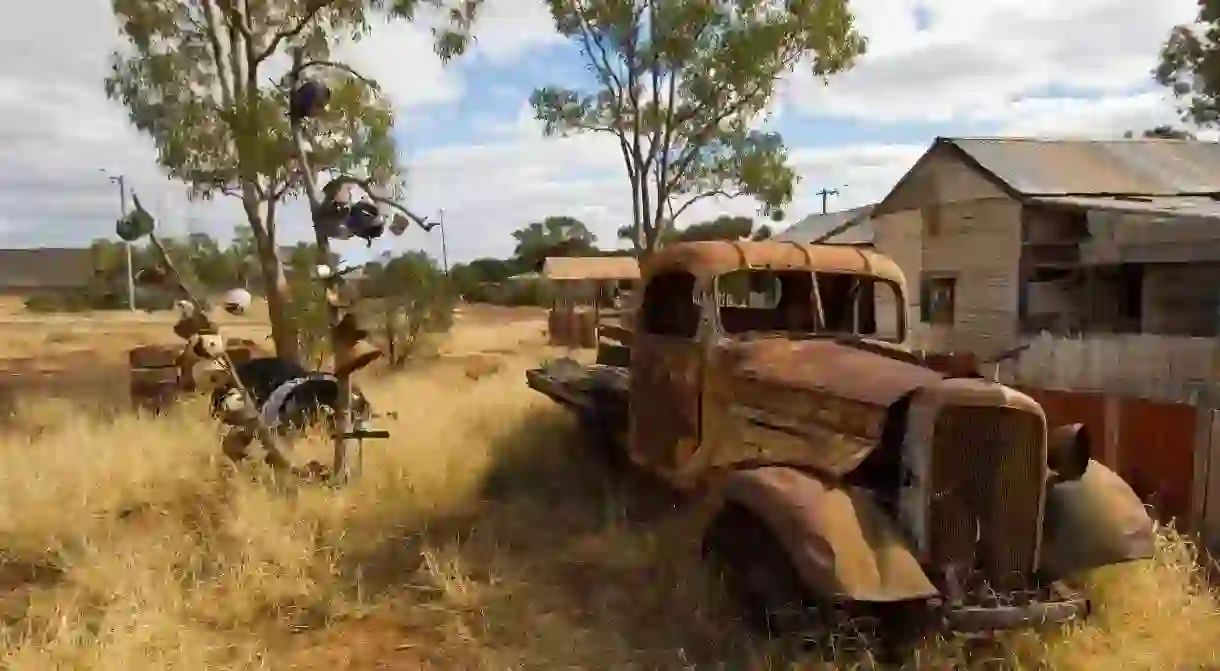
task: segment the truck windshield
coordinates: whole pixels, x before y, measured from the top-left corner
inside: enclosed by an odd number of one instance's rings
[[[795,271],[778,271],[745,268],[716,277],[715,289],[721,325],[728,334],[736,336],[798,335],[817,336],[855,335],[900,343],[905,337],[904,301],[897,286],[891,282],[860,274]]]

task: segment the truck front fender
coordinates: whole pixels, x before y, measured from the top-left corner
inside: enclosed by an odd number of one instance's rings
[[[1155,547],[1155,532],[1154,525],[1142,502],[1127,483],[1113,471],[1094,460],[1090,460],[1081,479],[1054,484],[1047,493],[1040,567],[1047,576],[1059,578],[1090,569],[1130,561],[1151,558]]]
[[[785,548],[799,576],[813,595],[824,598],[884,602],[931,598],[939,594],[922,569],[893,520],[878,505],[867,490],[828,484],[807,473],[784,467],[762,467],[735,471],[727,476],[722,491],[725,500],[745,507],[761,519]]]

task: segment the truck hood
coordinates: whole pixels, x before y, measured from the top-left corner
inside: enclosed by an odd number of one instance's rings
[[[890,406],[916,389],[938,383],[944,377],[932,370],[901,360],[903,353],[863,344],[841,343],[830,340],[767,339],[725,342],[714,351],[710,394],[716,409],[707,421],[717,429],[711,433],[721,436],[720,449],[710,451],[701,466],[708,468],[726,468],[741,463],[772,463],[808,468],[839,478],[857,468],[880,443]]]
[[[767,339],[758,341],[734,342],[723,347],[727,372],[743,391],[754,387],[760,392],[787,390],[815,392],[820,396],[833,397],[873,406],[888,406],[912,391],[944,379],[943,375],[927,368],[875,352],[830,340],[806,340]]]

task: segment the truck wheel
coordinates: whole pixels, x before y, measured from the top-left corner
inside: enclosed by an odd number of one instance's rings
[[[758,635],[773,638],[799,636],[801,642],[825,654],[840,653],[872,654],[880,663],[901,665],[912,659],[919,637],[912,623],[919,605],[901,602],[896,604],[833,603],[810,594],[787,555],[787,551],[759,517],[741,505],[731,503],[715,518],[704,537],[703,552],[721,578],[730,599],[739,610],[744,621]]]
[[[611,472],[618,472],[626,468],[627,462],[615,437],[609,427],[610,423],[597,412],[585,411],[578,414],[578,423],[582,437]]]
[[[806,590],[783,547],[760,519],[746,508],[730,503],[715,518],[704,536],[703,554],[720,578],[730,600],[739,610],[747,625],[758,634],[769,636],[782,636],[804,630],[816,622],[818,608],[812,606]]]

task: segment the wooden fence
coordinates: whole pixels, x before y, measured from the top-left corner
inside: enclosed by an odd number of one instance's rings
[[[1051,426],[1077,422],[1085,424],[1093,437],[1095,458],[1118,472],[1164,521],[1174,520],[1177,528],[1198,533],[1208,548],[1214,552],[1220,549],[1220,411],[1182,403],[1158,401],[1100,393],[1022,387],[1023,391],[1043,405]]]
[[[1058,337],[1044,334],[1031,341],[1014,365],[1005,366],[1002,381],[1017,386],[1103,392],[1164,401],[1190,402],[1212,396],[1206,392],[1211,385],[1210,374],[1214,361],[1218,361],[1217,339],[1145,335],[1091,335],[1084,337]]]

